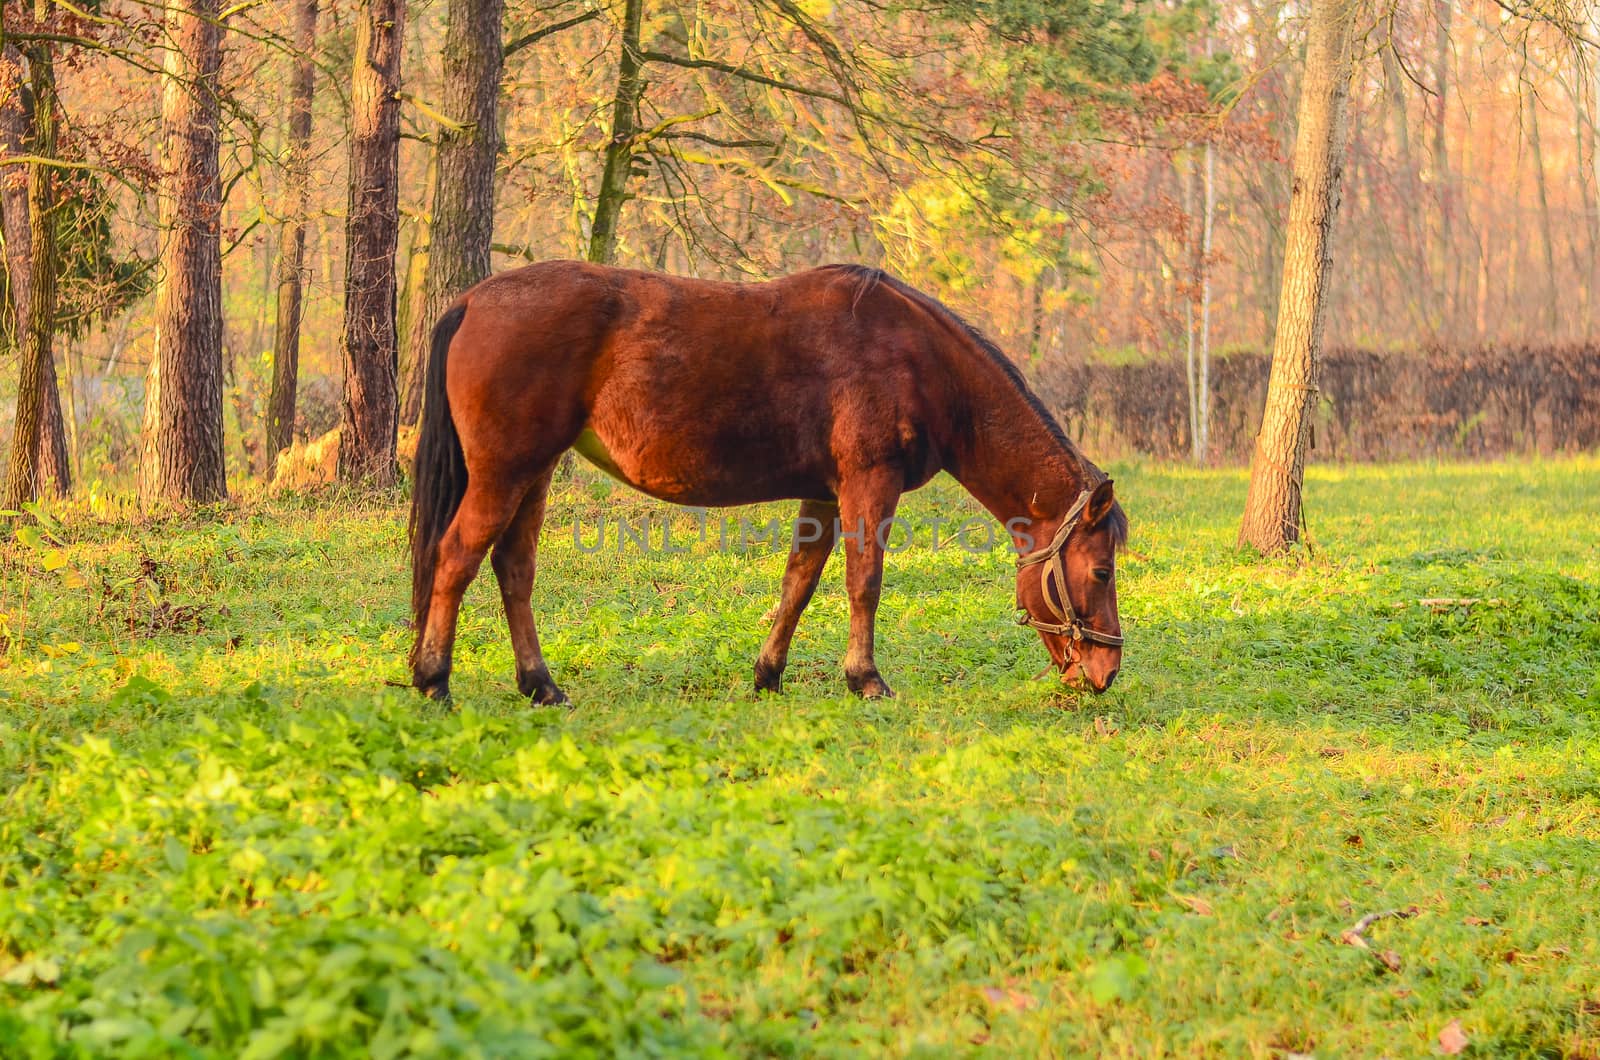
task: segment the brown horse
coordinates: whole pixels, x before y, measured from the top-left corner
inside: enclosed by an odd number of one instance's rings
[[[558,260],[497,275],[470,289],[444,314],[433,332],[411,512],[415,641],[411,656],[414,684],[430,696],[447,697],[456,622],[463,594],[490,548],[515,651],[518,689],[541,704],[565,700],[543,659],[531,606],[537,544],[553,467],[569,447],[644,494],[687,506],[722,506],[798,498],[802,516],[829,530],[795,537],[770,633],[755,663],[756,689],[778,691],[792,636],[836,541],[844,547],[851,617],[844,671],[850,689],[871,697],[891,694],[874,661],[874,627],[885,547],[880,534],[902,495],[946,469],[1009,530],[1020,552],[1016,606],[1038,631],[1064,680],[1109,688],[1121,662],[1114,556],[1128,529],[1109,480],[1076,450],[1000,350],[934,299],[872,268],[832,265],[766,283],[732,285]]]

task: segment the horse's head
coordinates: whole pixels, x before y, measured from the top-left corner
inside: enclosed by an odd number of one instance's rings
[[[1085,681],[1096,693],[1108,690],[1117,674],[1123,651],[1115,581],[1115,553],[1126,537],[1126,520],[1114,497],[1112,481],[1106,480],[1091,491],[1085,491],[1054,530],[1053,539],[1018,559],[1017,591],[1018,621],[1036,628],[1064,682],[1079,684]]]

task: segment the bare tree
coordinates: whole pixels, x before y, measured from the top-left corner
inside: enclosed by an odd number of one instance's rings
[[[277,273],[277,309],[272,386],[267,415],[266,453],[269,473],[277,454],[291,444],[295,425],[300,335],[303,306],[305,234],[310,172],[309,159],[316,66],[314,53],[319,0],[298,0],[295,6],[294,38],[295,56],[290,93],[290,113],[286,179]]]
[[[168,39],[164,67],[162,170],[158,195],[163,246],[156,309],[156,351],[152,373],[156,386],[147,395],[146,423],[154,428],[145,441],[147,457],[141,492],[146,502],[156,500],[208,502],[227,498],[223,444],[221,271],[218,83],[221,69],[223,28],[219,16],[219,0],[177,0],[167,9],[166,28]]]
[[[1302,82],[1281,295],[1265,411],[1253,454],[1250,486],[1238,543],[1268,553],[1284,550],[1299,537],[1305,458],[1317,393],[1332,230],[1338,207],[1349,94],[1354,65],[1355,0],[1313,0],[1309,21],[1304,77]]]
[[[398,238],[398,171],[400,70],[405,8],[403,0],[364,0],[360,6],[351,90],[352,112],[348,216],[346,226],[345,316],[341,345],[345,372],[338,466],[340,479],[386,485],[395,481],[397,412],[396,257]]]
[[[1534,170],[1540,221],[1541,248],[1546,277],[1545,306],[1545,324],[1547,335],[1552,339],[1561,333],[1560,314],[1560,282],[1555,263],[1555,239],[1551,215],[1544,154],[1540,134],[1538,97],[1530,91],[1525,93],[1527,120],[1526,124],[1532,164]]]
[[[1189,427],[1192,463],[1204,463],[1208,448],[1210,401],[1209,389],[1210,369],[1211,265],[1212,239],[1215,210],[1215,145],[1207,139],[1198,162],[1192,156],[1188,161],[1188,173],[1184,174],[1185,210],[1190,217],[1191,253],[1189,264],[1195,292],[1185,300],[1186,345],[1186,378],[1189,402]],[[1197,226],[1194,218],[1198,210]]]

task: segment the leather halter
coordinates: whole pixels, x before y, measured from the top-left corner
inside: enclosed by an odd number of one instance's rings
[[[1068,647],[1070,657],[1077,662],[1077,642],[1087,641],[1113,647],[1123,646],[1124,638],[1120,635],[1105,633],[1088,627],[1074,610],[1069,597],[1064,562],[1064,552],[1067,541],[1089,501],[1092,492],[1084,489],[1068,512],[1049,545],[1019,557],[1016,562],[1019,570],[1034,565],[1041,565],[1040,586],[1045,605],[1058,621],[1050,622],[1036,618],[1022,606],[1020,596],[1018,600],[1018,624],[1031,626],[1043,633],[1069,637],[1072,642]],[[1060,607],[1050,593],[1050,577],[1053,572],[1059,589]]]

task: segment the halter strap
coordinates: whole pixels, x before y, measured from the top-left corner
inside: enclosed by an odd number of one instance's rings
[[[1090,490],[1083,490],[1069,510],[1049,545],[1021,556],[1016,560],[1019,570],[1034,565],[1041,565],[1040,586],[1045,605],[1058,621],[1049,622],[1036,618],[1018,601],[1018,624],[1031,626],[1043,633],[1070,637],[1073,642],[1087,641],[1113,647],[1123,646],[1124,638],[1120,635],[1110,634],[1089,628],[1075,612],[1069,599],[1064,562],[1064,548],[1091,496]],[[1059,589],[1060,606],[1053,600],[1050,590],[1050,577],[1053,572]],[[1068,647],[1071,654],[1076,660],[1076,643]]]

